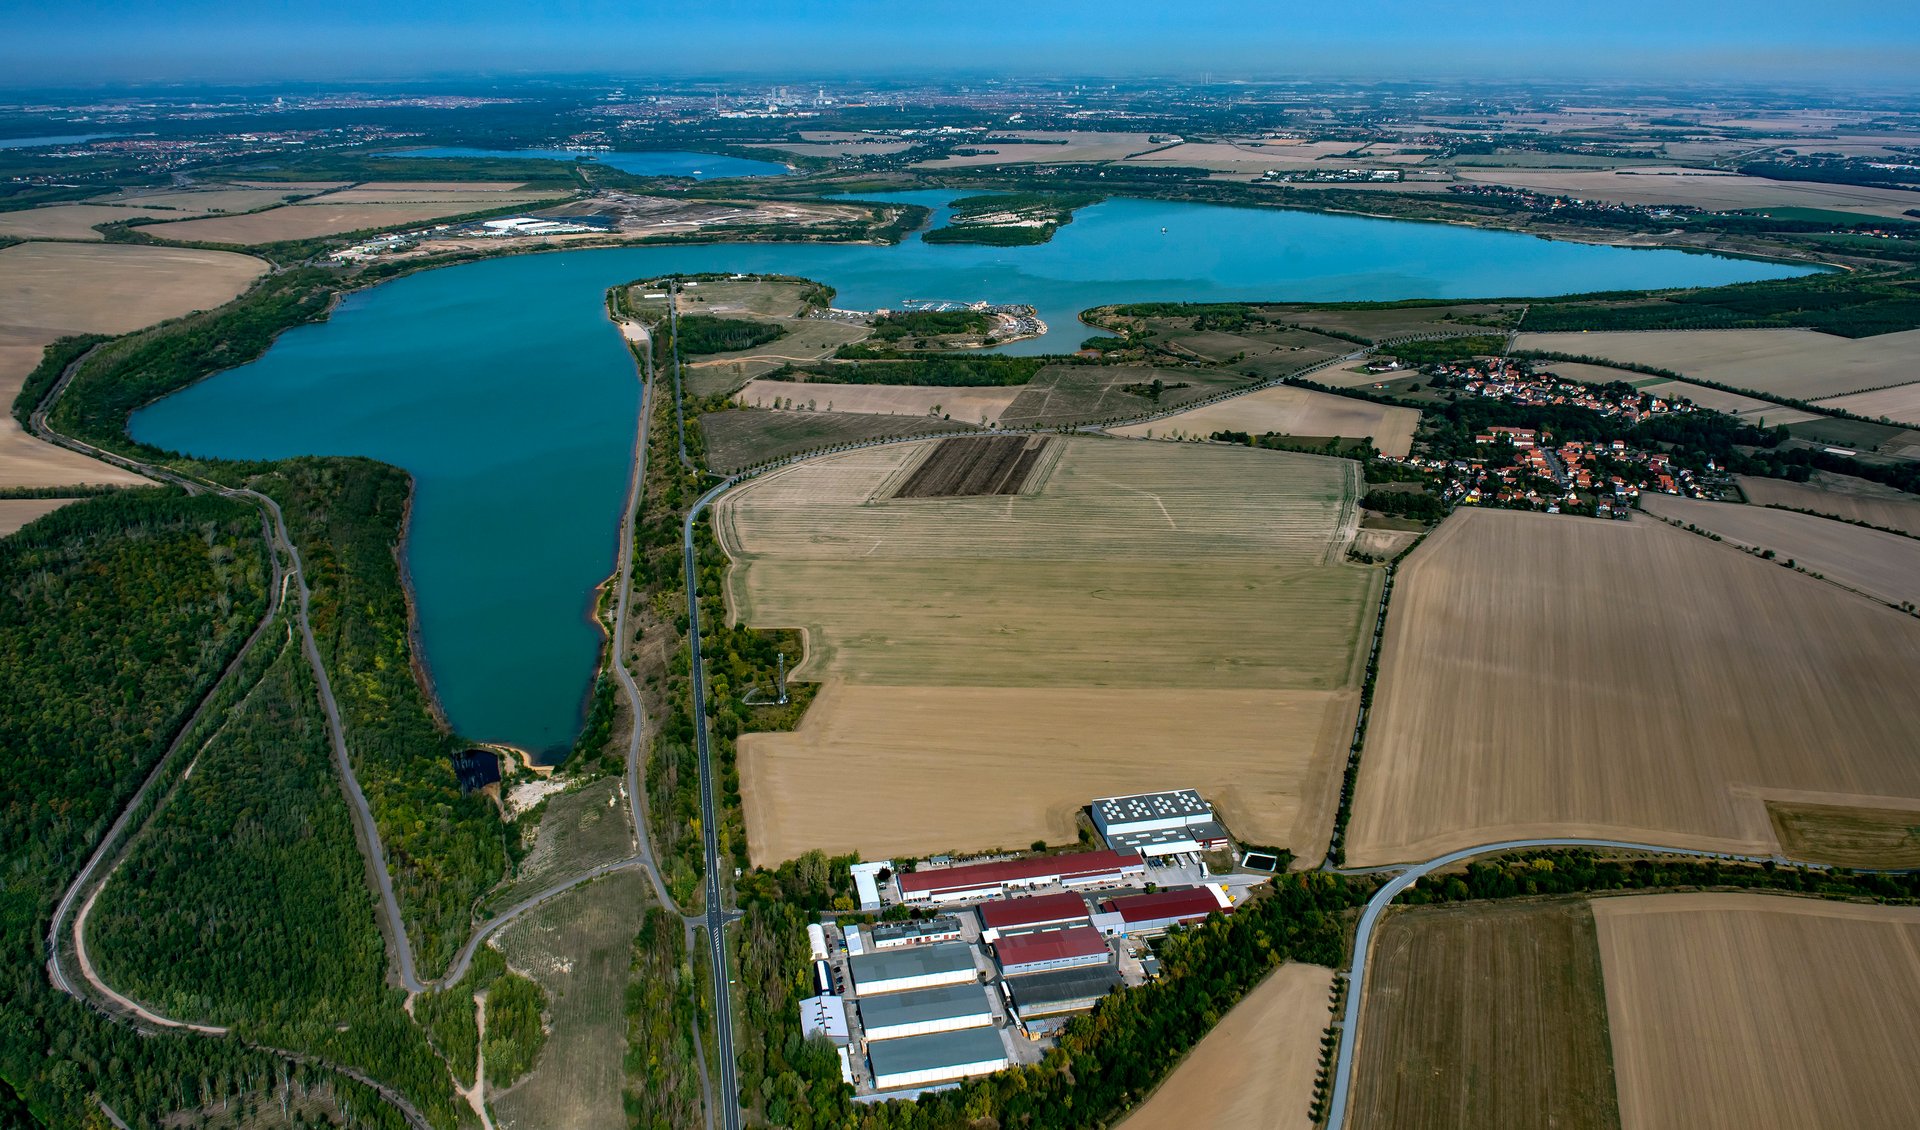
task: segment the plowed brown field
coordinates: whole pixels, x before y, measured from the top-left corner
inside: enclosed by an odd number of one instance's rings
[[[1763,801],[1811,793],[1920,799],[1920,620],[1734,549],[1653,521],[1610,522],[1503,511],[1466,510],[1451,517],[1408,558],[1396,586],[1348,838],[1349,859],[1364,864],[1429,858],[1449,849],[1525,836],[1603,835],[1715,850],[1770,852],[1776,848]]]
[[[1607,898],[1593,902],[1604,973],[1623,1130],[1749,1130],[1756,1127],[1846,1127],[1852,1130],[1892,1130],[1920,1125],[1920,1072],[1914,1071],[1915,1049],[1920,1047],[1920,908],[1853,905],[1768,895],[1736,893],[1651,895]]]

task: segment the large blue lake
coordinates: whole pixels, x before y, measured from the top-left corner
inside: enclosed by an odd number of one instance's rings
[[[328,323],[290,330],[257,362],[222,373],[135,413],[131,431],[144,442],[203,456],[268,459],[305,454],[363,454],[407,468],[419,484],[406,558],[414,581],[425,656],[446,714],[464,735],[547,753],[565,749],[578,730],[600,643],[590,618],[593,589],[612,572],[639,395],[634,364],[603,312],[603,292],[616,283],[676,271],[778,272],[812,277],[839,288],[838,306],[869,309],[916,297],[1034,304],[1053,329],[1046,338],[1013,347],[1026,352],[1067,352],[1088,334],[1075,315],[1102,302],[1150,300],[1340,300],[1529,295],[1737,282],[1805,273],[1802,268],[1678,252],[1600,247],[1450,226],[1118,199],[1086,209],[1049,244],[1014,249],[925,244],[915,236],[899,246],[767,244],[584,250],[497,259],[405,277],[348,297]],[[933,191],[890,197],[936,205],[953,194]]]
[[[461,147],[432,147],[393,153],[393,157],[480,158],[573,162],[579,160],[595,162],[639,176],[688,177],[699,180],[780,175],[790,172],[789,167],[779,163],[712,154],[680,151],[647,151],[629,152],[596,150],[524,149],[505,150]]]

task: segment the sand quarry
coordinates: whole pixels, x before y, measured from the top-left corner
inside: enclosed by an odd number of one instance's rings
[[[1350,462],[1234,447],[1145,444],[1080,436],[1054,440],[1020,493],[979,497],[891,498],[939,440],[810,459],[751,483],[716,506],[715,525],[732,558],[729,605],[746,624],[805,629],[810,653],[796,674],[824,685],[797,732],[744,735],[739,744],[744,805],[753,860],[773,863],[814,847],[879,856],[1072,841],[1076,810],[1100,794],[1183,786],[1202,788],[1247,841],[1291,847],[1311,859],[1324,850],[1364,654],[1359,642],[1376,602],[1379,572],[1341,563],[1355,527],[1356,467]],[[820,811],[848,811],[850,797],[859,819],[820,821]]]
[[[1147,423],[1111,428],[1115,435],[1162,439],[1206,438],[1218,431],[1239,431],[1257,435],[1270,432],[1307,437],[1370,438],[1383,455],[1403,458],[1409,454],[1420,416],[1416,409],[1378,404],[1353,398],[1286,386],[1275,386],[1187,410]]]
[[[1396,584],[1347,846],[1355,865],[1426,859],[1455,848],[1520,837],[1590,835],[1764,855],[1777,850],[1764,798],[1864,803],[1876,797],[1920,799],[1920,622],[1864,597],[1648,518],[1626,523],[1469,508],[1453,515],[1405,561]]]
[[[1630,331],[1527,333],[1518,335],[1514,348],[1571,354],[1646,365],[1756,393],[1813,401],[1920,381],[1920,329],[1856,339],[1797,329]]]
[[[253,257],[218,251],[121,244],[27,243],[0,249],[0,400],[10,405],[50,341],[77,333],[124,334],[162,320],[224,304],[246,289],[267,267]],[[145,483],[143,478],[29,437],[10,413],[0,420],[0,487],[53,487],[77,484]]]
[[[1913,1070],[1914,1049],[1920,1048],[1920,908],[1859,905],[1745,893],[1705,893],[1614,897],[1594,900],[1623,1130],[1743,1130],[1761,1126],[1907,1127],[1920,1109],[1920,1074]]]

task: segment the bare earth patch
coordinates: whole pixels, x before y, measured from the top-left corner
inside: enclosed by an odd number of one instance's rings
[[[132,208],[82,204],[60,204],[0,213],[0,236],[11,236],[29,240],[42,239],[99,241],[104,237],[95,229],[95,225],[145,218],[154,218],[157,214]]]
[[[1518,335],[1514,348],[1589,356],[1652,366],[1740,389],[1804,400],[1815,400],[1920,380],[1915,358],[1920,355],[1920,329],[1853,340],[1797,328],[1795,329],[1706,330],[1525,333]]]
[[[1202,1127],[1261,1127],[1273,1130],[1311,1130],[1310,1110],[1314,1077],[1319,1061],[1319,1040],[1331,1016],[1329,1006],[1333,972],[1320,966],[1290,963],[1281,966],[1244,998],[1209,1032],[1153,1094],[1121,1124],[1124,1130],[1195,1130]]]
[[[1696,535],[1643,519],[1629,523],[1471,509],[1455,513],[1409,557],[1398,575],[1347,848],[1356,865],[1430,858],[1452,848],[1527,836],[1598,835],[1712,850],[1770,853],[1776,849],[1762,799],[1813,793],[1920,799],[1920,622],[1889,608]]]
[[[1906,1127],[1920,1124],[1920,1074],[1913,1070],[1913,1050],[1920,1046],[1920,908],[1855,905],[1759,894],[1652,894],[1594,900],[1624,1130],[1743,1130],[1759,1126]]]
[[[1189,410],[1148,423],[1112,428],[1115,435],[1150,438],[1205,438],[1218,431],[1241,431],[1256,435],[1270,432],[1317,437],[1372,438],[1375,447],[1387,456],[1404,457],[1409,453],[1420,415],[1416,410],[1287,386],[1276,386]]]

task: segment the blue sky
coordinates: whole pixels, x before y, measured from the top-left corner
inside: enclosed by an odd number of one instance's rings
[[[1832,0],[1814,5],[1773,0],[1457,1],[1139,0],[1017,4],[787,0],[783,3],[542,0],[147,0],[0,0],[0,84],[189,79],[240,80],[428,77],[472,72],[673,74],[748,72],[797,78],[825,75],[890,77],[961,70],[1048,74],[1194,74],[1210,70],[1218,77],[1355,76],[1683,79],[1839,82],[1920,87],[1920,3]]]

